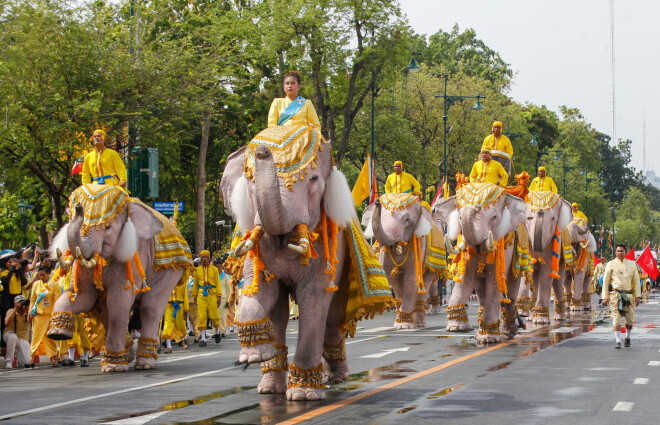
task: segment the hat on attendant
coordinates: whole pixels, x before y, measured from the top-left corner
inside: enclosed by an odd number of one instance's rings
[[[94,134],[92,135],[101,134],[104,140],[105,140],[106,136],[106,134],[104,130],[100,129],[96,129],[93,133]]]
[[[578,203],[574,203],[576,202],[572,203],[573,204],[570,206],[575,207],[577,208],[578,207]]]
[[[398,160],[396,161],[395,161],[393,165],[395,166],[399,165],[399,166],[403,167],[403,165],[402,161]]]
[[[541,165],[538,169],[539,173],[540,171],[544,171],[545,172],[546,171],[546,167],[542,166]]]
[[[204,250],[199,253],[200,258],[204,256],[206,256],[210,258],[210,252],[208,250]]]
[[[492,127],[496,127],[503,128],[503,126],[502,122],[498,121],[495,121],[492,126]]]
[[[485,152],[491,153],[491,149],[488,147],[482,147],[480,152],[482,153]]]

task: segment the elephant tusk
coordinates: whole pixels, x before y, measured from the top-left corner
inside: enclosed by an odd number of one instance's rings
[[[80,247],[76,247],[76,257],[82,266],[86,268],[93,268],[95,267],[97,262],[96,258],[92,258],[92,260],[88,260],[84,259],[81,252]]]
[[[62,253],[60,249],[58,248],[57,247],[56,252],[57,258],[61,268],[68,271],[70,264],[67,264],[62,258]]]
[[[456,248],[459,250],[459,253],[464,251],[467,247],[467,243],[463,240],[458,244]]]
[[[588,242],[585,240],[580,242],[580,246],[584,249],[586,249],[588,245]]]
[[[249,251],[253,249],[255,245],[253,241],[250,239],[245,240],[247,241],[243,241],[236,247],[235,251],[235,255],[239,257],[243,256],[244,255]]]
[[[487,249],[488,252],[492,252],[495,250],[494,239],[492,232],[493,231],[489,231],[486,245]]]
[[[455,249],[452,245],[451,239],[450,239],[448,235],[445,235],[445,243],[447,251],[451,253],[452,254],[457,255],[461,253],[466,247],[465,241],[461,241],[457,247]]]
[[[306,253],[307,251],[307,246],[303,246],[291,244],[289,244],[287,245],[288,249],[289,249],[297,253],[302,255]]]

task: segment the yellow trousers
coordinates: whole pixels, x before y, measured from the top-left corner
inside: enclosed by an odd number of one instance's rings
[[[30,352],[33,357],[37,351],[40,344],[43,343],[48,357],[49,359],[57,355],[57,345],[55,341],[47,337],[46,336],[51,315],[49,314],[38,314],[32,318],[32,338]]]
[[[168,303],[164,316],[164,328],[162,334],[162,339],[174,339],[176,343],[183,339],[187,334],[186,329],[185,314],[182,308],[178,310],[176,318],[174,318],[174,309],[172,304]]]
[[[220,324],[218,306],[218,299],[216,295],[206,295],[208,296],[199,295],[197,299],[198,327],[199,330],[207,330],[207,322],[209,318],[212,322],[213,327],[218,328]]]
[[[220,304],[218,308],[219,312],[219,329],[220,333],[225,333],[225,331],[227,327],[227,318],[228,314],[227,299],[226,297],[222,297],[220,301]]]
[[[619,294],[616,292],[611,292],[609,295],[609,302],[613,324],[614,331],[621,331],[622,318],[618,309]],[[634,298],[632,294],[620,294],[624,297],[630,301],[630,305],[625,308],[625,312],[624,316],[626,327],[632,328],[634,321]]]
[[[66,353],[69,347],[78,347],[78,352],[81,353],[81,350],[91,350],[91,341],[88,333],[85,327],[85,317],[81,314],[75,314],[75,330],[72,339],[60,341],[59,348],[61,354]]]

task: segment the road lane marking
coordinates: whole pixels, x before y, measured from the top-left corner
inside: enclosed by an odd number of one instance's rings
[[[660,366],[660,361],[649,361],[648,366]]]
[[[536,335],[546,328],[544,328],[529,334],[520,336],[509,341],[485,348],[481,350],[423,371],[417,373],[413,375],[382,385],[378,387],[319,408],[279,423],[278,425],[293,425],[305,421],[311,420],[319,416],[345,406],[351,404],[387,390],[410,382],[421,378],[463,362],[472,359],[518,342]]]
[[[186,356],[180,356],[169,358],[164,359],[166,360],[160,360],[158,361],[158,365],[189,359],[197,357],[202,357],[209,356],[221,353],[223,353],[223,351],[215,351],[213,352],[197,354]]]
[[[633,383],[634,384],[646,385],[647,384],[651,381],[650,380],[649,378],[636,378]]]
[[[393,330],[393,327],[389,326],[391,327],[380,327],[364,330],[360,332],[362,333],[368,333],[379,332],[389,330]]]
[[[147,423],[154,419],[155,419],[169,412],[170,411],[165,411],[161,412],[158,412],[145,415],[115,421],[102,423],[101,425],[142,425]]]
[[[410,347],[401,347],[403,348],[388,349],[381,351],[383,352],[378,353],[361,356],[358,358],[380,358],[390,354],[392,354],[396,352],[406,352],[408,351]]]
[[[615,411],[630,412],[633,408],[635,403],[633,402],[618,402],[612,410]]]

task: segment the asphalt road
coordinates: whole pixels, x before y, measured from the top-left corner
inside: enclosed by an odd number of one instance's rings
[[[470,334],[445,333],[446,316],[444,312],[427,316],[427,328],[408,331],[393,331],[393,312],[361,323],[355,338],[347,341],[347,354],[351,376],[347,382],[327,387],[327,400],[318,402],[288,402],[283,395],[259,395],[256,390],[261,369],[253,365],[246,370],[234,366],[239,348],[236,333],[228,334],[219,345],[211,341],[207,347],[174,348],[174,353],[160,356],[157,370],[119,374],[100,374],[99,358],[92,359],[90,368],[52,368],[46,365],[30,370],[0,370],[0,421],[19,424],[229,424],[263,424],[284,422],[385,424],[390,423],[431,424],[544,424],[553,422],[591,424],[657,423],[660,406],[654,397],[660,388],[660,299],[653,296],[637,309],[631,348],[615,350],[610,318],[601,308],[543,328],[529,326],[512,342],[479,348]],[[289,323],[288,352],[294,354],[298,321]],[[470,303],[469,313],[471,326],[476,326],[476,303]]]

